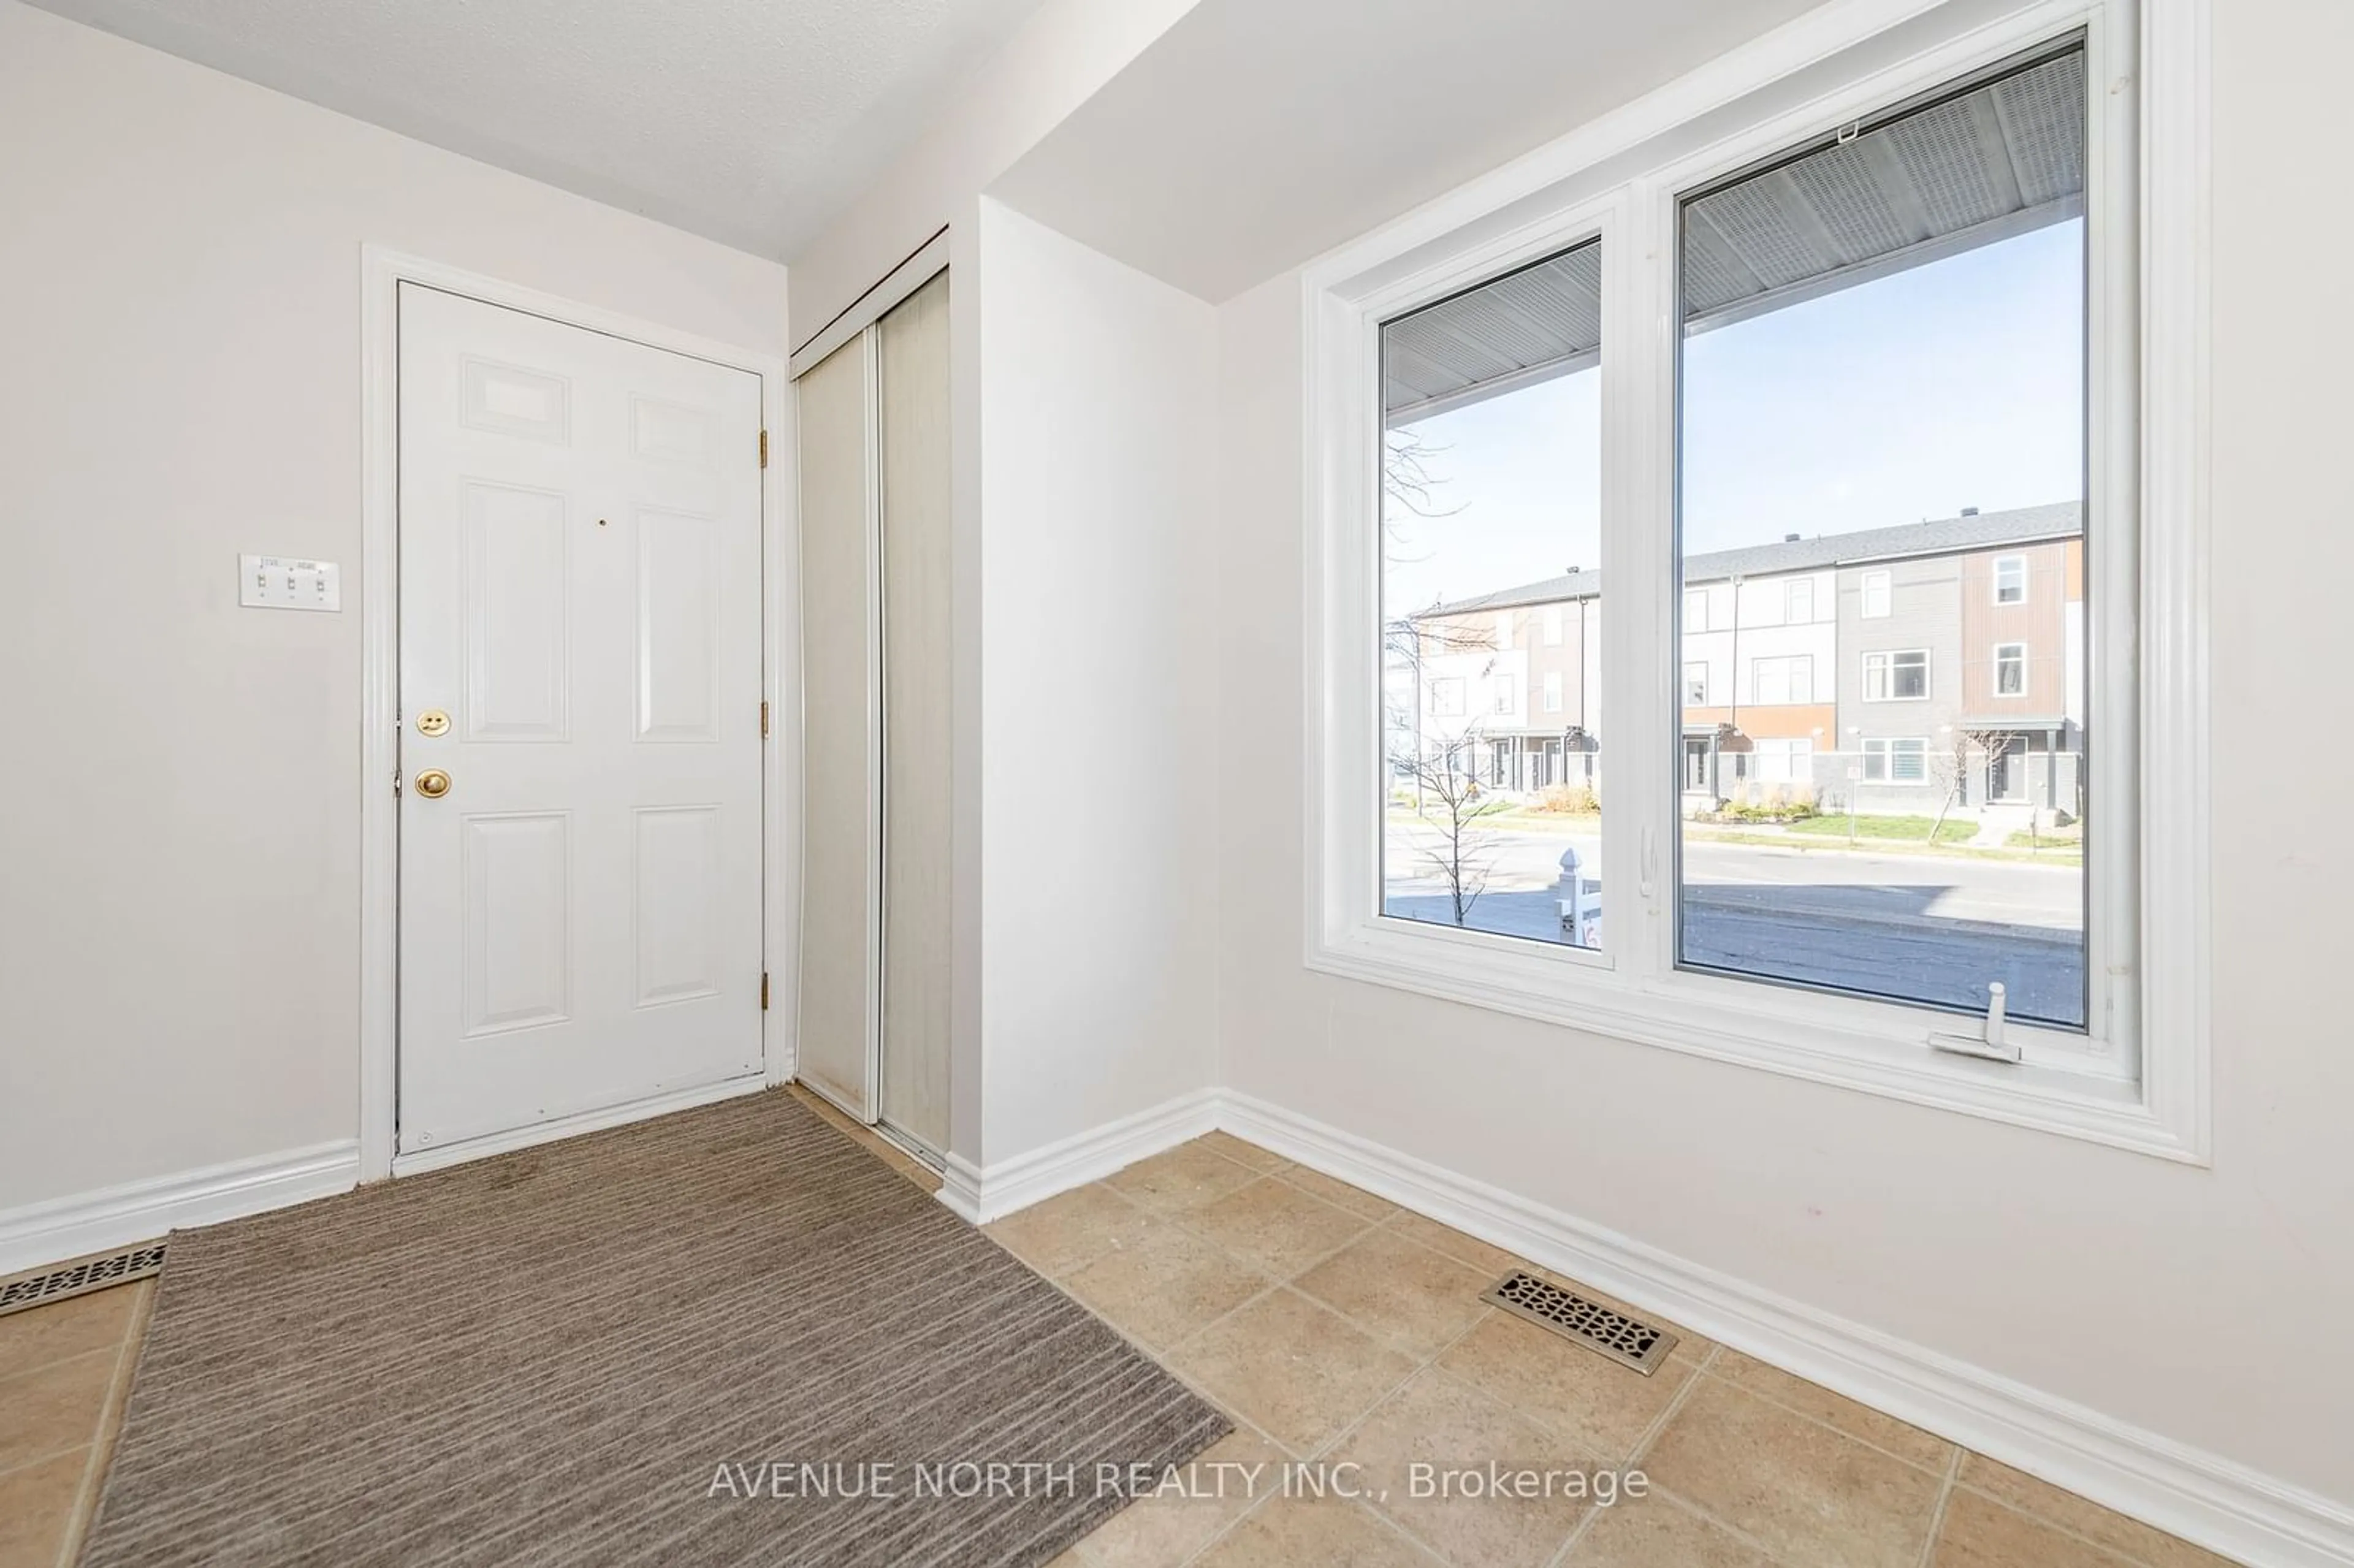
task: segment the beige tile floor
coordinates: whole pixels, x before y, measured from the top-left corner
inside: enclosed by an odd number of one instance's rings
[[[152,1298],[153,1281],[140,1281],[0,1317],[0,1568],[48,1568],[73,1563],[102,1476]]]
[[[989,1233],[1227,1412],[1237,1429],[1205,1458],[1349,1462],[1374,1499],[1309,1500],[1263,1485],[1257,1497],[1149,1499],[1131,1506],[1075,1548],[1055,1568],[1352,1564],[1643,1568],[2213,1568],[2223,1560],[1685,1330],[1669,1361],[1648,1379],[1477,1299],[1499,1275],[1524,1260],[1224,1134],[1213,1134],[988,1226]],[[1475,1467],[1489,1460],[1543,1468],[1641,1469],[1650,1483],[1643,1501],[1416,1499],[1405,1484],[1406,1463]]]
[[[1479,1301],[1479,1293],[1520,1259],[1225,1135],[1214,1133],[989,1226],[989,1233],[1227,1412],[1237,1429],[1204,1458],[1274,1466],[1298,1460],[1353,1464],[1368,1490],[1401,1479],[1405,1463],[1642,1469],[1651,1485],[1643,1501],[1416,1499],[1401,1483],[1380,1500],[1286,1496],[1278,1489],[1137,1502],[1066,1553],[1054,1568],[1433,1565],[1622,1568],[2213,1568],[2223,1560],[1690,1333],[1648,1380]],[[141,1282],[0,1319],[0,1568],[50,1568],[73,1563],[112,1440],[154,1287]],[[928,1191],[938,1176],[805,1094],[822,1114]]]

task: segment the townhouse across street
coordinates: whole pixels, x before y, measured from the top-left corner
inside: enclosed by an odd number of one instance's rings
[[[2082,505],[2067,503],[1771,543],[1687,557],[1681,602],[1681,786],[1687,812],[1709,812],[1727,801],[1803,798],[1823,812],[1935,813],[1951,792],[1958,808],[2015,807],[2046,823],[2072,821],[2083,813],[2085,636]],[[1487,788],[1534,797],[1556,786],[1604,788],[1607,747],[1598,674],[1606,595],[1599,571],[1574,571],[1544,581],[1433,606],[1388,622],[1387,751],[1398,767],[1451,747]]]

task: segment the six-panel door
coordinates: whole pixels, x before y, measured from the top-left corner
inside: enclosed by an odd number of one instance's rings
[[[757,376],[416,285],[399,287],[401,819],[398,1150],[405,1154],[757,1074],[761,1070],[760,389]],[[447,775],[447,792],[430,798],[417,784],[429,770]]]

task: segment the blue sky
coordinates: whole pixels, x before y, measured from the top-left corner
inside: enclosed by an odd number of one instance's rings
[[[1700,335],[1686,343],[1683,525],[1690,552],[1952,516],[1967,505],[1991,511],[2082,496],[2082,223],[2073,219]],[[1494,590],[1599,564],[1599,369],[1547,383],[1421,422],[1413,431],[1427,446],[1440,517],[1393,516],[1386,599],[1392,610]]]

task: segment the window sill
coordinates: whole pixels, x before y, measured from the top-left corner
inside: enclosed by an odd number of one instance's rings
[[[1741,987],[1739,1001],[1712,995],[1708,978],[1677,973],[1643,984],[1619,973],[1609,954],[1447,929],[1426,930],[1376,917],[1310,946],[1305,964],[1313,970],[1568,1028],[2193,1164],[2208,1162],[2182,1128],[2158,1115],[2137,1084],[2091,1063],[2082,1071],[2037,1063],[2008,1065],[1940,1052],[1926,1044],[1930,1015],[1903,1008],[1846,999],[1766,994],[1742,980],[1713,983]]]

